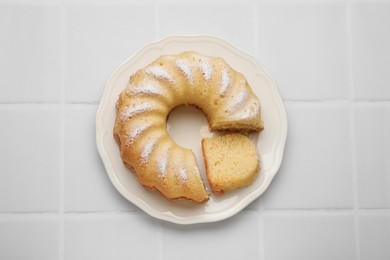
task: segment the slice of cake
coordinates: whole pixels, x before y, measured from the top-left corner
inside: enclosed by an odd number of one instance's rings
[[[218,194],[221,194],[227,191],[251,185],[258,175],[260,167],[255,145],[253,143],[249,138],[241,134],[228,134],[224,135],[202,140],[202,148],[205,164],[207,177],[210,185],[213,191]]]

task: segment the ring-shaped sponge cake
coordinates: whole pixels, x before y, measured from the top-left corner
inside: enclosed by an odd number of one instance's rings
[[[259,131],[263,129],[259,100],[253,92],[244,76],[229,66],[222,58],[205,56],[195,52],[186,52],[176,55],[164,55],[131,76],[128,87],[120,94],[117,103],[117,110],[114,129],[114,135],[119,145],[122,159],[125,165],[132,170],[140,183],[149,190],[155,189],[169,199],[188,199],[197,202],[207,201],[209,195],[204,186],[193,152],[176,144],[170,137],[166,125],[167,118],[171,110],[180,105],[192,105],[202,110],[206,116],[211,130]]]

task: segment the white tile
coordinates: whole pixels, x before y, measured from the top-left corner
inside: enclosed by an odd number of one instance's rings
[[[356,259],[355,236],[353,216],[326,215],[316,214],[308,215],[287,213],[282,215],[275,215],[265,216],[264,221],[264,229],[265,253],[266,259],[278,260],[287,259],[293,260],[304,259],[309,259],[326,260],[331,259],[335,260]]]
[[[270,72],[279,88],[283,98],[291,100],[312,99],[336,99],[348,97],[348,68],[346,26],[346,8],[344,3],[324,2],[319,4],[307,3],[260,3],[258,10],[259,59]]]
[[[87,259],[101,260],[112,259],[143,259],[148,260],[157,259],[157,237],[158,222],[145,215],[128,214],[101,216],[87,216],[66,216],[64,226],[65,231],[64,242],[64,260]]]
[[[96,106],[90,106],[92,107],[68,109],[66,112],[65,125],[65,174],[64,178],[65,184],[65,211],[73,211],[80,212],[108,210],[134,210],[135,206],[129,202],[116,191],[110,181],[97,151],[96,144],[95,124]]]
[[[390,215],[361,215],[359,219],[360,245],[360,260],[369,260],[373,259],[380,260],[385,260],[390,259]]]
[[[78,102],[82,102],[99,101],[101,97],[104,86],[115,69],[143,45],[155,39],[155,24],[154,9],[153,5],[131,4],[99,4],[95,5],[91,4],[87,5],[72,4],[66,6],[66,84],[65,97],[67,101]]]
[[[192,35],[190,34],[212,35],[226,40],[250,54],[254,54],[254,40],[253,6],[249,4],[204,4],[206,3],[196,4],[169,3],[160,5],[159,22],[159,31],[161,36],[165,36],[177,34]]]
[[[58,197],[59,157],[60,159],[59,141],[60,123],[59,110],[55,109],[32,108],[8,109],[4,108],[0,110],[1,123],[0,136],[0,212],[27,211],[54,211],[58,210]]]
[[[390,99],[390,88],[388,82],[388,76],[390,73],[390,53],[389,49],[390,43],[390,32],[389,28],[390,20],[390,2],[377,2],[373,3],[368,1],[353,3],[351,9],[352,40],[353,68],[353,84],[355,91],[355,97],[358,99]]]
[[[58,101],[60,97],[60,11],[58,6],[52,5],[16,5],[0,4],[0,69],[1,73],[0,82],[0,102],[27,102]]]
[[[329,106],[318,104],[290,104],[286,106],[289,119],[289,131],[282,166],[268,189],[263,196],[266,209],[298,209],[327,208],[353,208],[352,189],[352,161],[350,129],[350,120],[348,108],[342,105]]]
[[[48,217],[27,217],[0,218],[0,255],[2,259],[13,260],[25,259],[36,260],[53,260],[58,259],[58,220]]]
[[[357,106],[355,110],[356,132],[357,173],[359,206],[362,208],[390,208],[390,177],[389,179],[390,170],[390,106],[378,104],[379,105],[365,105]]]
[[[226,260],[233,259],[259,259],[259,250],[260,242],[259,234],[260,230],[259,225],[259,217],[256,213],[241,212],[241,213],[229,219],[220,222],[205,224],[199,224],[188,226],[181,226],[173,224],[164,223],[163,235],[162,239],[163,243],[163,259],[180,260],[184,258],[189,260],[194,259],[222,259]]]

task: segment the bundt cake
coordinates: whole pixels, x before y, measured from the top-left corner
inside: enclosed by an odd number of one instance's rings
[[[251,89],[243,75],[230,67],[222,58],[205,56],[195,52],[186,52],[176,55],[163,55],[147,66],[136,71],[130,78],[127,88],[121,92],[117,101],[114,131],[114,136],[119,145],[122,159],[125,165],[131,169],[140,183],[145,187],[151,190],[155,189],[169,199],[186,199],[204,203],[210,195],[206,190],[197,166],[195,157],[191,150],[182,147],[173,142],[167,131],[166,124],[167,117],[171,110],[180,105],[193,105],[200,109],[206,115],[211,130],[259,131],[264,127],[260,114],[260,104],[258,99]]]
[[[238,133],[234,133],[205,139],[202,139],[202,149],[208,181],[213,191],[218,194],[221,194],[225,192],[250,185],[257,178],[259,171],[259,163],[256,148],[252,141],[247,136]]]

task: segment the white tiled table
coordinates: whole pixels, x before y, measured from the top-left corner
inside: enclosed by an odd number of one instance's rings
[[[390,259],[390,1],[378,1],[232,0],[190,1],[168,0],[127,1],[123,0],[0,0],[0,259],[95,259],[265,259],[269,260],[288,259]],[[94,121],[97,107],[106,81],[115,68],[144,44],[171,34],[209,34],[226,39],[262,62],[276,81],[287,110],[289,121],[289,132],[283,164],[268,191],[236,216],[221,222],[182,226],[153,219],[120,196],[110,183],[96,149]]]

